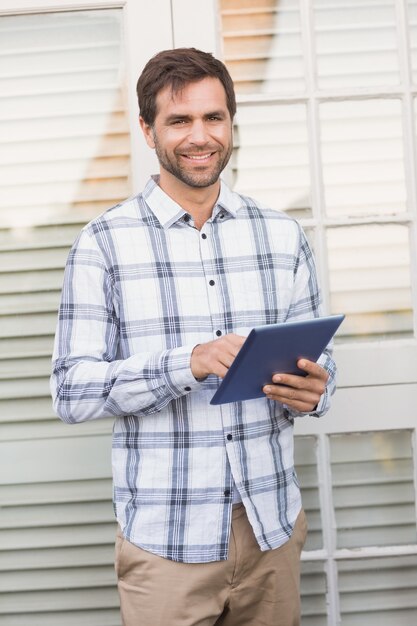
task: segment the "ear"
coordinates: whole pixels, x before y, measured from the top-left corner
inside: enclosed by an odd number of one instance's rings
[[[146,141],[149,147],[153,149],[155,148],[155,145],[153,137],[153,130],[151,126],[146,123],[142,117],[140,115],[139,120],[140,126],[144,135]]]

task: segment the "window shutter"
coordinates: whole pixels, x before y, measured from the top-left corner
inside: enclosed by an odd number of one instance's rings
[[[0,587],[3,593],[1,610],[9,624],[39,626],[55,625],[117,626],[120,622],[113,564],[115,524],[111,501],[110,422],[72,426],[63,425],[53,413],[49,393],[50,359],[64,267],[68,252],[81,227],[94,216],[129,195],[129,131],[124,101],[121,17],[119,9],[10,16],[0,18],[0,161],[3,175],[0,191],[0,502]]]

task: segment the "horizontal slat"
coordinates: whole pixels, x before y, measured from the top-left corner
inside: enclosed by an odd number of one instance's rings
[[[114,561],[114,542],[116,535],[116,523],[115,521],[113,537],[107,544],[92,545],[49,548],[30,549],[11,551],[6,550],[1,552],[0,571],[11,571],[40,570],[52,568],[70,568],[92,566],[112,565]]]
[[[27,311],[31,311],[31,313],[41,313],[53,311],[57,311],[60,300],[60,291],[37,293],[35,297],[33,293],[23,293],[11,295],[3,295],[0,300],[0,315],[18,315],[27,313]],[[0,369],[0,377],[1,375],[1,367]]]
[[[76,434],[83,436],[87,436],[111,432],[111,427],[109,428],[104,424],[111,420],[103,419],[90,421],[79,425],[66,425],[55,415],[52,409],[52,402],[51,398],[45,398],[45,402],[46,408],[43,415],[39,416],[38,411],[33,411],[26,420],[20,416],[20,405],[16,413],[12,411],[3,415],[0,421],[0,441],[31,440],[48,439],[72,437]],[[23,402],[24,401],[19,401],[19,405]],[[0,403],[0,411],[2,407]]]
[[[55,327],[51,327],[50,333],[42,336],[23,336],[4,339],[0,339],[0,349],[1,359],[7,360],[9,358],[28,358],[40,356],[41,357],[51,355],[53,346]]]
[[[50,590],[52,594],[55,590],[88,589],[96,590],[104,587],[109,588],[114,592],[115,584],[115,578],[113,568],[109,566],[99,567],[91,567],[58,570],[54,569],[47,571],[37,570],[18,572],[7,572],[3,574],[0,573],[0,588],[2,592],[11,594],[24,591],[25,597],[28,592]]]
[[[23,229],[48,225],[71,224],[86,223],[114,204],[124,199],[126,195],[115,200],[113,199],[101,200],[94,200],[86,202],[70,201],[65,201],[63,198],[57,199],[52,203],[42,204],[38,204],[35,197],[30,204],[20,206],[18,210],[14,208],[6,207],[0,211],[0,228]]]
[[[55,224],[36,227],[36,226],[11,230],[12,229],[0,229],[0,251],[3,252],[19,250],[35,251],[39,249],[52,247],[57,248],[64,247],[69,248],[75,240],[85,221],[81,221],[83,222],[66,224],[63,221],[60,225]]]
[[[53,611],[32,613],[30,617],[30,626],[68,626],[74,626],[75,623],[78,626],[121,626],[119,609],[108,609],[94,610],[57,612]],[[16,613],[7,615],[7,626],[28,626],[28,618],[27,614],[19,614]],[[16,611],[19,609],[17,605]]]
[[[36,314],[30,314],[15,316],[3,316],[1,320],[0,329],[0,338],[12,338],[21,336],[23,328],[27,329],[28,334],[32,336],[42,336],[49,335],[55,332],[57,317],[56,310],[51,308],[51,312],[48,312]]]
[[[2,612],[5,616],[10,613],[15,613],[17,609],[21,613],[26,613],[26,618],[34,612],[49,611],[75,611],[83,609],[93,609],[114,608],[118,606],[117,592],[114,584],[108,588],[98,589],[94,588],[90,589],[81,589],[69,590],[19,593],[15,594],[7,594],[2,601]]]
[[[30,398],[42,398],[50,396],[49,381],[49,377],[38,378],[34,377],[18,380],[12,379],[0,380],[0,400],[6,400]]]
[[[51,478],[51,468],[53,468],[53,477],[55,481],[59,480],[66,481],[108,478],[111,474],[111,439],[109,435],[68,437],[63,439],[7,442],[0,442],[0,457],[2,461],[1,484],[8,485],[23,483],[30,484],[41,482],[49,482]],[[19,463],[14,462],[19,458]]]
[[[22,173],[22,163],[18,162],[13,165],[4,165],[2,168],[4,174],[3,183],[0,183],[0,189],[7,184],[9,186],[12,184],[22,184],[28,185],[35,184],[41,184],[59,181],[69,181],[80,180],[76,178],[76,174],[82,174],[83,180],[86,181],[99,179],[117,182],[117,179],[128,177],[130,172],[129,167],[129,162],[127,156],[118,156],[101,157],[95,158],[88,166],[88,171],[85,170],[85,163],[73,159],[64,160],[59,159],[54,163],[48,164],[46,168],[45,163],[31,164],[29,169],[26,164],[28,173],[23,184],[21,179]]]
[[[115,523],[69,526],[63,526],[52,528],[43,528],[31,529],[29,533],[18,530],[8,530],[0,532],[0,551],[5,550],[11,550],[22,551],[47,548],[56,548],[90,546],[96,546],[114,543],[115,535]]]
[[[380,468],[386,468],[387,472],[391,472],[394,467],[392,461],[395,459],[406,459],[408,462],[411,457],[411,437],[409,431],[393,430],[387,433],[377,432],[373,433],[361,434],[353,433],[349,435],[340,435],[332,436],[330,440],[331,444],[331,460],[333,464],[346,463],[351,463],[353,471],[358,461],[368,462],[372,460],[384,461],[386,464]]]
[[[0,423],[34,421],[55,418],[52,410],[51,399],[49,393],[43,397],[35,398],[13,398],[0,400]]]
[[[390,534],[393,539],[389,542],[386,537],[383,545],[399,543],[401,544],[413,542],[413,535],[409,535],[405,528],[415,528],[415,519],[414,496],[411,482],[406,503],[388,503],[384,506],[375,506],[371,504],[363,507],[349,508],[336,508],[336,517],[337,525],[340,531],[340,535],[344,534],[345,529],[349,532],[355,531],[356,529],[365,531],[371,529],[376,531],[392,527]],[[369,533],[368,541],[367,545],[372,545],[373,534]],[[398,540],[395,539],[396,534],[396,530],[398,534]]]
[[[378,527],[362,528],[343,528],[338,539],[337,548],[358,548],[372,546],[383,546],[392,545],[397,546],[415,544],[415,532],[416,524],[414,515],[414,520],[412,523],[403,525],[398,523],[394,526],[390,525]]]
[[[70,115],[72,111],[85,113],[91,113],[97,110],[97,113],[110,113],[115,110],[119,111],[122,107],[121,100],[121,95],[117,96],[112,88],[107,87],[99,90],[98,88],[75,90],[66,90],[62,89],[61,92],[37,94],[32,95],[31,93],[23,94],[13,97],[9,97],[3,93],[0,97],[1,111],[0,120],[13,120],[26,119],[30,118],[34,110],[47,110],[51,116],[55,117],[59,114],[66,116]],[[35,63],[35,59],[30,61]],[[25,99],[22,95],[26,95]]]
[[[373,506],[387,502],[395,505],[408,502],[413,500],[413,483],[398,479],[391,482],[384,481],[378,484],[366,482],[366,484],[343,487],[339,487],[334,490],[333,501],[336,508],[350,508]]]
[[[15,379],[30,377],[36,374],[36,376],[49,376],[51,372],[51,355],[41,356],[29,359],[0,359],[0,380]]]
[[[49,248],[41,248],[32,253],[26,250],[4,251],[0,253],[0,266],[2,269],[2,273],[8,273],[22,271],[32,272],[40,270],[47,270],[64,267],[68,256],[68,249],[64,247],[55,248],[51,247]]]
[[[79,505],[75,503],[36,504],[8,507],[3,510],[0,520],[0,533],[4,530],[21,530],[28,533],[31,529],[35,530],[40,527],[45,529],[50,528],[54,528],[58,525],[97,524],[101,524],[105,522],[112,522],[114,519],[114,512],[111,503],[111,499],[101,502],[84,502]]]
[[[120,178],[97,180],[84,180],[80,182],[78,177],[74,176],[69,182],[63,181],[49,181],[43,184],[23,185],[18,189],[14,187],[3,188],[3,202],[11,209],[17,207],[30,205],[30,199],[36,196],[38,202],[52,203],[54,198],[65,197],[75,202],[87,202],[91,200],[107,200],[110,207],[118,198],[127,196],[127,184],[125,178]]]
[[[112,483],[110,478],[106,477],[101,479],[68,481],[52,481],[24,484],[0,485],[1,502],[4,507],[28,506],[36,504],[43,505],[50,504],[92,502],[112,499]],[[81,436],[83,430],[85,435],[103,434],[96,428],[96,432],[93,427],[98,422],[76,426],[63,426],[62,430],[66,429],[72,432],[79,430]],[[107,428],[108,435],[112,429]]]

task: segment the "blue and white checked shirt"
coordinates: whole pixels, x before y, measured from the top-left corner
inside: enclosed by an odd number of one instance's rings
[[[76,423],[110,416],[115,417],[112,454],[116,516],[126,538],[144,549],[173,560],[187,562],[206,562],[227,559],[234,484],[240,494],[261,550],[276,548],[288,539],[302,504],[293,462],[293,419],[297,414],[266,398],[217,406],[208,404],[220,382],[214,375],[199,383],[190,370],[190,355],[196,344],[206,342],[228,333],[247,335],[253,326],[320,316],[320,298],[311,251],[298,224],[283,213],[259,207],[253,200],[234,193],[223,183],[211,217],[199,232],[194,226],[192,218],[160,189],[156,178],[149,181],[143,193],[112,208],[86,226],[71,250],[66,269],[56,337],[51,385],[55,410],[65,422]],[[319,361],[331,375],[315,415],[320,416],[328,409],[335,382],[335,366],[327,350]]]

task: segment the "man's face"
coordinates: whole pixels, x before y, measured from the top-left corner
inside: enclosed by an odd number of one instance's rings
[[[141,126],[149,146],[155,149],[161,168],[161,186],[166,182],[179,182],[191,188],[209,187],[217,182],[231,155],[233,147],[232,138],[232,122],[227,106],[225,89],[217,78],[208,77],[199,81],[188,84],[179,92],[173,95],[170,86],[162,90],[157,95],[157,112],[154,125],[149,128],[141,118]]]

